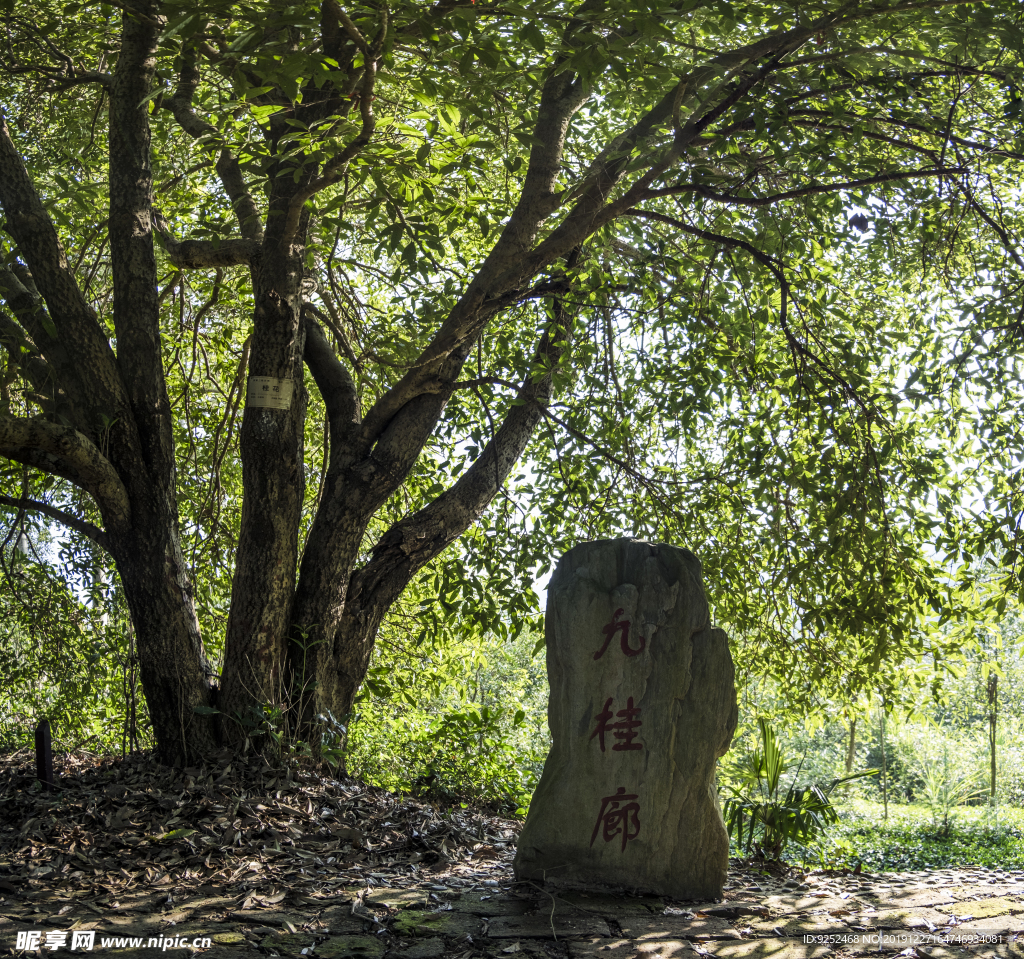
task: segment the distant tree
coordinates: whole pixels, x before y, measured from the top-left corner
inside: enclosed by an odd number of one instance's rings
[[[240,746],[276,702],[312,743],[325,716],[343,723],[366,673],[381,621],[421,570],[476,523],[508,483],[542,529],[523,562],[571,536],[563,518],[591,513],[585,535],[613,527],[698,541],[728,600],[724,609],[776,673],[855,684],[921,643],[912,625],[938,589],[920,549],[930,528],[887,500],[923,503],[945,476],[943,454],[919,445],[921,427],[898,411],[899,352],[928,326],[903,243],[928,260],[957,228],[991,245],[994,195],[1007,195],[1017,138],[1022,9],[1017,2],[703,2],[439,0],[436,4],[223,2],[5,3],[0,160],[3,254],[0,338],[6,348],[0,454],[30,469],[27,493],[14,466],[4,504],[60,521],[110,552],[134,623],[145,693],[161,758],[180,763],[221,743]],[[501,576],[512,522],[493,520],[470,562]],[[225,633],[219,693],[199,621]],[[438,599],[466,573],[442,571]],[[504,597],[515,607],[516,580],[505,578]]]

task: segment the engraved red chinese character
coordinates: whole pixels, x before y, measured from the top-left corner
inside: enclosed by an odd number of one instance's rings
[[[617,633],[621,634],[620,641],[622,652],[627,656],[636,656],[644,650],[647,639],[641,635],[638,649],[633,649],[629,643],[630,620],[618,620],[624,611],[621,607],[615,611],[610,623],[603,627],[602,631],[606,638],[600,650],[595,653],[593,657],[596,661],[601,658],[607,649],[613,636]]]
[[[597,725],[590,737],[591,740],[598,736],[602,753],[606,751],[605,744],[605,734],[610,731],[618,741],[612,745],[613,751],[643,750],[643,743],[633,741],[638,736],[637,729],[642,725],[642,721],[636,718],[641,712],[640,708],[634,706],[633,696],[628,698],[626,708],[613,713],[611,706],[614,698],[610,697],[605,702],[603,711],[596,717]],[[609,722],[614,716],[623,717],[617,722]]]
[[[626,794],[625,787],[619,786],[614,796],[607,796],[602,799],[599,815],[592,836],[590,845],[593,846],[600,831],[604,841],[608,842],[621,834],[621,848],[624,852],[627,842],[638,837],[640,830],[638,794]]]

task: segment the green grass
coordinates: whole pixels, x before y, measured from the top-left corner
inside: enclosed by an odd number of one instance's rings
[[[867,871],[895,871],[972,866],[997,866],[1007,868],[1024,868],[1024,808],[1001,807],[993,812],[987,807],[958,807],[952,816],[949,834],[945,836],[924,806],[890,804],[888,819],[883,819],[883,804],[858,800],[846,800],[838,806],[840,821],[828,829],[823,847],[828,853],[826,864],[836,867],[853,866],[860,860]],[[822,865],[821,857],[810,852],[798,857],[793,849],[789,857],[800,858],[807,865]]]

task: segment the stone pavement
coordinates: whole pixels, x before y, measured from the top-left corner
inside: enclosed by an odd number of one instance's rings
[[[980,868],[860,877],[809,876],[785,881],[734,871],[723,901],[698,903],[614,894],[545,891],[542,886],[492,878],[457,888],[437,882],[402,888],[370,885],[347,889],[317,902],[289,903],[287,891],[256,898],[218,895],[214,887],[176,896],[173,890],[127,892],[101,901],[52,887],[41,897],[0,898],[0,955],[26,954],[15,947],[17,932],[40,931],[44,954],[69,950],[73,930],[95,930],[94,949],[125,959],[152,959],[155,950],[183,957],[186,951],[210,959],[263,959],[307,956],[311,959],[431,959],[435,957],[569,957],[573,959],[668,959],[672,957],[731,959],[801,959],[874,953],[948,959],[958,956],[1024,957],[1024,873]],[[1004,941],[963,945],[947,941],[958,936],[962,939],[1001,936]],[[69,934],[63,947],[45,949],[46,933]]]

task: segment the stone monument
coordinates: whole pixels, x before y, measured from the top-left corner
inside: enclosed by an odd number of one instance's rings
[[[581,543],[562,557],[549,583],[546,619],[547,667],[550,685],[549,716],[553,744],[520,837],[515,862],[516,877],[570,887],[614,888],[686,898],[720,899],[728,868],[728,839],[715,788],[715,764],[728,748],[738,721],[734,669],[725,632],[711,627],[699,560],[688,550],[627,539]]]

